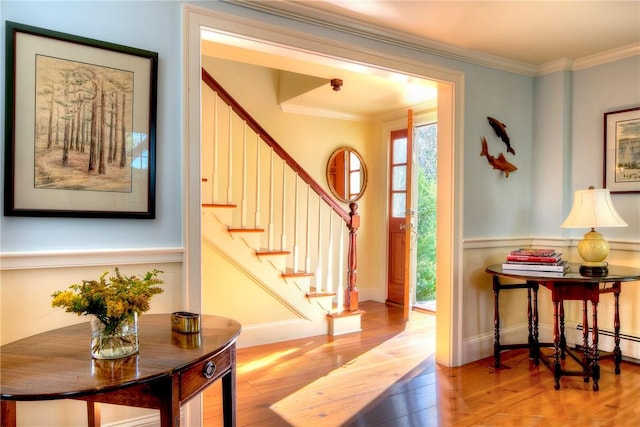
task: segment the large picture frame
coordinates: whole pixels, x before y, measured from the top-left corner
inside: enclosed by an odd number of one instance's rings
[[[9,216],[119,218],[153,219],[155,215],[156,114],[158,53],[66,34],[6,21],[5,189],[4,200],[4,215]]]
[[[640,193],[640,107],[604,113],[604,172],[603,187],[609,189],[611,193]]]

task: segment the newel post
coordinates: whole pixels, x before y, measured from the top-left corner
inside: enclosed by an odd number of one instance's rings
[[[345,311],[358,311],[358,305],[357,272],[357,233],[360,223],[360,216],[357,212],[358,207],[357,203],[354,202],[349,205],[350,209],[349,215],[351,220],[348,226],[349,230],[348,272],[348,286],[345,291],[344,308]]]

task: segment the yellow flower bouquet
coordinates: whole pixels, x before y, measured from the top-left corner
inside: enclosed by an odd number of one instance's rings
[[[163,292],[162,287],[155,286],[164,282],[157,275],[163,271],[153,269],[144,275],[125,276],[116,267],[115,275],[107,279],[108,271],[102,274],[98,280],[83,280],[81,284],[73,284],[66,290],[53,293],[52,307],[64,307],[66,312],[71,312],[80,315],[92,315],[92,356],[101,359],[119,358],[138,352],[137,327],[137,317],[150,309],[150,300],[152,296]]]

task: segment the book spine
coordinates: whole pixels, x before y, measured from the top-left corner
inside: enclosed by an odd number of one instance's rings
[[[520,274],[524,276],[531,277],[563,277],[566,271],[561,271],[557,272],[553,271],[541,271],[519,270],[505,270],[505,273]]]
[[[525,256],[538,256],[551,257],[557,255],[555,249],[520,249],[509,252],[510,255]]]
[[[502,266],[503,270],[509,270],[532,271],[540,271],[559,272],[563,272],[567,270],[567,265],[565,263],[558,265],[531,264],[523,264],[503,263]]]
[[[507,261],[533,262],[542,263],[556,263],[560,261],[560,257],[547,257],[529,256],[523,255],[525,256],[515,255],[507,255]]]
[[[509,264],[520,265],[548,265],[546,266],[553,265],[561,265],[565,261],[559,260],[556,262],[542,262],[522,261],[504,261]]]

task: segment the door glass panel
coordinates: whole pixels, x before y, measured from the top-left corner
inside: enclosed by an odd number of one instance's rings
[[[392,191],[401,191],[406,189],[406,166],[394,166],[392,172]]]
[[[407,152],[407,138],[400,138],[402,139],[397,139],[393,141],[393,161],[392,159],[393,164],[406,163],[407,155],[406,150]]]
[[[356,155],[352,152],[351,154],[350,152],[350,170],[352,171],[359,170],[360,168],[360,162],[358,156]]]
[[[350,186],[350,191],[351,195],[358,194],[361,188],[360,175],[359,171],[357,171],[351,173]]]
[[[392,217],[397,218],[401,218],[405,216],[406,206],[406,193],[394,193],[392,196]]]

